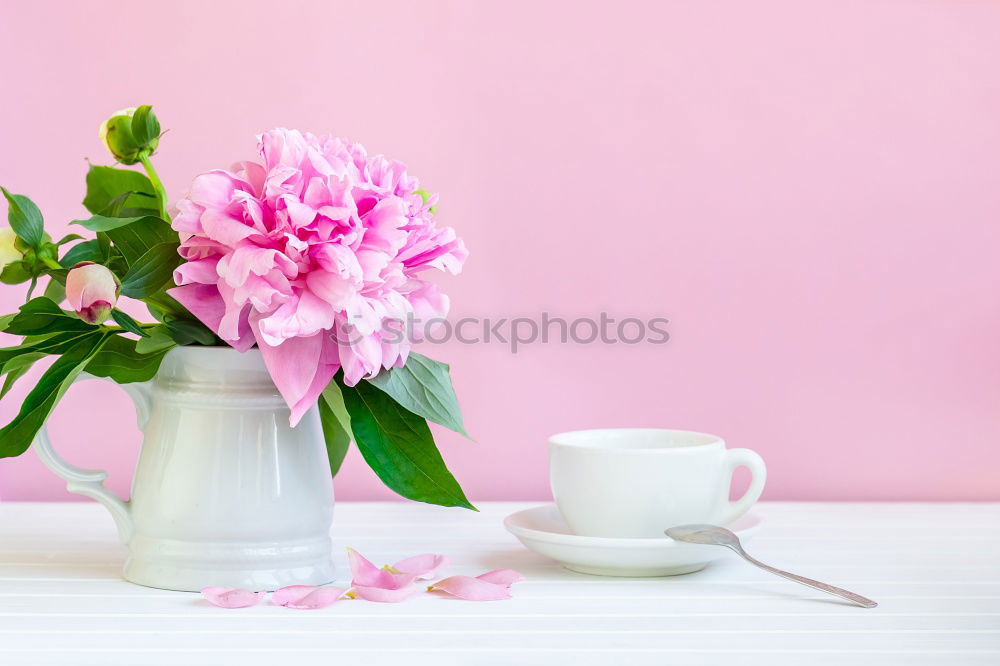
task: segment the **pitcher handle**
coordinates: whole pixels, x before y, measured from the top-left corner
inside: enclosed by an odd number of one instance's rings
[[[748,488],[742,497],[734,501],[726,501],[720,516],[717,521],[719,525],[728,525],[746,513],[759,498],[763,491],[766,479],[766,466],[760,455],[750,449],[738,448],[725,451],[727,469],[726,474],[729,480],[737,467],[744,466],[748,468],[751,474],[751,481]],[[729,482],[724,486],[728,490]]]
[[[89,497],[103,504],[110,512],[115,522],[121,542],[127,543],[131,540],[133,528],[128,501],[127,503],[103,485],[108,473],[103,470],[92,470],[78,467],[67,462],[57,454],[47,433],[47,427],[43,423],[33,442],[36,453],[43,463],[58,476],[64,480],[69,491]],[[120,385],[132,400],[136,411],[138,425],[140,430],[144,428],[149,418],[151,405],[151,382],[138,382]],[[83,372],[73,383],[91,379],[101,379]]]

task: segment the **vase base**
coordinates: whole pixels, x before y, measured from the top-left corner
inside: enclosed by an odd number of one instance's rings
[[[125,580],[142,586],[164,590],[196,592],[211,586],[241,588],[256,591],[271,591],[290,585],[322,585],[332,582],[335,577],[335,568],[331,560],[308,565],[267,569],[206,569],[153,563],[130,558],[125,564],[123,575]]]

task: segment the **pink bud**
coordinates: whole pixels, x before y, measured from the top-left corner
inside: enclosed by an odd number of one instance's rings
[[[91,324],[101,324],[106,321],[115,305],[118,295],[119,284],[117,279],[107,267],[90,262],[84,262],[77,265],[69,271],[66,282],[66,300],[81,319]]]

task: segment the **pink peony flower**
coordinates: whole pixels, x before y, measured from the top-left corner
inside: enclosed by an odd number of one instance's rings
[[[182,235],[180,252],[186,262],[175,271],[172,295],[223,339],[242,352],[257,343],[274,382],[291,409],[291,424],[296,424],[341,367],[348,385],[405,363],[415,331],[406,336],[392,323],[446,316],[449,299],[420,274],[430,268],[458,274],[468,253],[452,228],[435,226],[431,209],[438,197],[425,197],[403,164],[380,156],[370,158],[359,144],[277,128],[258,137],[262,163],[242,162],[229,171],[215,170],[197,176],[187,197],[178,203],[172,227]]]
[[[65,285],[67,302],[80,318],[91,324],[103,324],[109,317],[117,301],[119,288],[119,284],[113,273],[105,266],[91,262],[83,262],[75,266],[68,272]]]

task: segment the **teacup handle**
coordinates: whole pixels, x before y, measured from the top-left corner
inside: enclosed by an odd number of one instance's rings
[[[121,541],[126,544],[130,541],[133,529],[128,503],[104,486],[103,482],[107,477],[107,472],[102,470],[91,470],[75,466],[61,458],[55,450],[48,435],[46,425],[43,424],[36,435],[33,448],[40,459],[47,467],[66,482],[66,486],[69,491],[90,497],[102,504],[109,510],[115,522]],[[131,398],[136,410],[138,425],[141,430],[145,425],[150,413],[150,382],[121,384],[120,386]],[[74,383],[90,379],[100,379],[92,375],[83,373],[76,378]]]
[[[737,467],[744,466],[748,468],[751,474],[751,482],[744,495],[735,501],[728,501],[728,496],[717,520],[718,525],[728,525],[745,514],[761,496],[766,480],[766,466],[760,455],[750,449],[738,448],[725,451],[726,475],[729,481],[725,486],[727,493],[731,483],[732,475]]]

